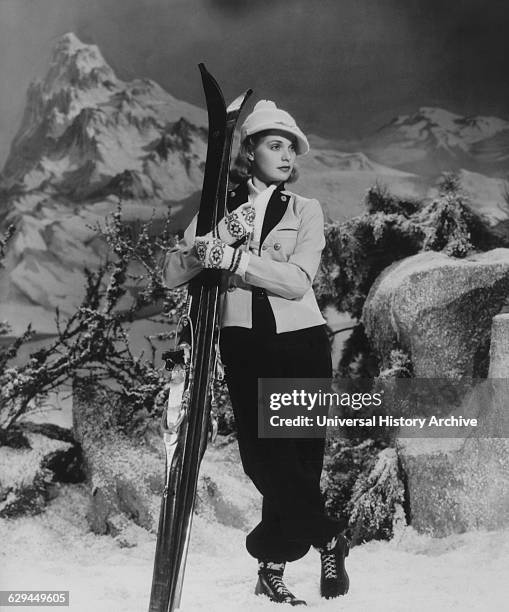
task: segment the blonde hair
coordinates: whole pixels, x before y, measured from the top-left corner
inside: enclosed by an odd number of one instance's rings
[[[230,171],[230,180],[235,183],[240,183],[252,177],[252,162],[247,155],[252,154],[261,139],[265,136],[274,132],[274,130],[269,129],[247,136],[241,144],[238,152]],[[290,183],[294,182],[298,179],[299,173],[295,164],[286,183]],[[297,141],[293,135],[288,134],[288,136],[296,147]]]

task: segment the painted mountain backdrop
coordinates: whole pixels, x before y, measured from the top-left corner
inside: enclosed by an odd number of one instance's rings
[[[79,302],[84,288],[83,266],[96,267],[105,251],[92,226],[114,210],[121,197],[125,218],[164,218],[170,206],[176,229],[185,226],[198,206],[206,149],[207,120],[205,110],[175,99],[154,82],[145,78],[127,83],[118,79],[96,46],[83,44],[70,32],[57,42],[45,78],[29,87],[24,115],[0,178],[0,224],[14,223],[18,229],[0,275],[0,320],[8,320],[18,334],[30,320],[41,334],[54,331],[54,307],[70,313]],[[359,142],[334,142],[311,136],[312,152],[300,161],[301,178],[294,189],[303,194],[319,198],[330,219],[342,219],[362,212],[364,192],[378,180],[395,194],[416,197],[432,197],[439,174],[445,170],[456,170],[474,206],[494,223],[507,218],[504,196],[509,150],[509,122],[493,117],[461,117],[439,108],[420,108],[414,115],[399,117]]]

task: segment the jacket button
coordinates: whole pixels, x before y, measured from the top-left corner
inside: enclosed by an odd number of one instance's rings
[[[274,249],[275,250],[279,250],[281,248],[281,244],[280,243],[276,243],[273,245]]]
[[[287,200],[287,196],[282,195],[281,197],[281,201],[286,202]]]
[[[263,249],[264,251],[268,249],[268,246],[267,245],[263,245],[262,247],[262,251]]]
[[[235,192],[233,191],[231,192],[230,193],[230,197],[235,197]]]

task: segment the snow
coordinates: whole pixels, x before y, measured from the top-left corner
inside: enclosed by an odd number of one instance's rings
[[[12,271],[10,276],[12,284],[20,291],[24,293],[33,303],[42,305],[49,309],[59,307],[66,312],[72,312],[80,303],[84,292],[83,269],[57,269],[51,260],[45,261],[33,255],[27,256]]]
[[[495,612],[505,610],[509,593],[506,577],[509,552],[509,531],[473,532],[437,539],[417,534],[412,528],[405,528],[390,542],[372,542],[353,548],[347,561],[351,582],[350,593],[339,600],[322,601],[318,593],[319,561],[316,551],[311,551],[303,559],[288,565],[285,574],[289,588],[308,601],[308,607],[320,611],[376,612],[485,611]],[[70,590],[71,612],[139,612],[148,608],[155,540],[154,536],[136,528],[132,529],[130,545],[126,547],[122,539],[88,533],[84,513],[86,495],[83,486],[62,487],[62,495],[52,502],[43,515],[0,522],[3,563],[1,589],[55,589]],[[256,563],[244,549],[244,532],[198,517],[194,518],[181,607],[181,612],[251,612],[288,609],[252,594],[256,578]]]
[[[407,137],[417,140],[425,140],[431,132],[436,139],[437,145],[446,148],[455,146],[467,150],[469,145],[484,139],[492,137],[498,132],[509,128],[509,122],[499,118],[479,116],[475,117],[465,117],[438,107],[421,107],[414,116],[405,115],[396,119],[394,125],[401,126],[401,130]]]
[[[425,251],[393,263],[391,268],[386,268],[386,272],[390,269],[391,273],[385,273],[380,279],[377,289],[382,295],[387,295],[400,289],[403,283],[411,283],[410,279],[412,275],[429,272],[435,269],[447,268],[456,270],[460,273],[467,268],[477,267],[479,263],[491,266],[500,265],[506,268],[509,264],[509,248],[497,248],[486,252],[476,253],[463,259],[452,258],[441,252]],[[482,276],[469,280],[472,286],[478,283],[481,287],[484,282]],[[436,296],[430,296],[428,300],[432,301]]]
[[[40,463],[44,457],[53,452],[59,450],[67,450],[71,445],[63,441],[51,439],[45,436],[38,434],[29,433],[27,435],[32,451],[27,453],[25,449],[14,449],[4,446],[0,446],[0,463],[2,466],[0,476],[0,485],[4,488],[21,488],[22,486],[31,485],[36,474],[40,468]]]
[[[26,215],[22,219],[19,225],[15,240],[13,245],[14,253],[21,257],[26,249],[31,249],[43,251],[47,250],[46,244],[41,234],[44,228],[44,224],[39,219]]]
[[[52,177],[56,177],[74,169],[70,164],[70,161],[68,157],[64,157],[60,159],[54,158],[49,158],[45,156],[41,158],[41,167],[44,169],[45,179],[49,173]]]
[[[51,62],[49,76],[44,83],[45,92],[49,97],[68,85],[72,79],[69,78],[70,74],[77,75],[81,78],[98,70],[115,82],[116,78],[111,69],[105,61],[97,45],[82,43],[74,33],[70,32],[61,37],[55,47]]]
[[[108,176],[113,176],[127,170],[136,170],[140,172],[143,170],[143,157],[147,143],[160,137],[160,133],[153,128],[149,131],[142,133],[133,126],[124,126],[120,125],[97,126],[96,131],[91,135],[98,139],[98,151],[103,162],[97,164],[98,173]]]
[[[494,176],[503,176],[502,162],[505,158],[507,149],[507,135],[509,131],[509,121],[493,116],[463,116],[441,108],[424,106],[412,114],[398,116],[368,137],[355,144],[355,148],[359,148],[381,163],[414,171],[422,175],[435,177],[443,171],[457,171],[463,168]]]
[[[430,455],[432,453],[437,453],[446,454],[460,451],[462,447],[465,443],[465,439],[461,438],[399,438],[397,442],[400,452],[408,456]]]
[[[157,164],[150,160],[145,163],[144,167],[145,171],[159,187],[159,193],[168,200],[179,200],[187,198],[194,192],[201,190],[201,186],[203,181],[203,174],[197,169],[193,172],[192,165],[189,172],[182,172],[181,165],[180,156],[173,154],[169,156],[164,166]]]
[[[507,186],[506,181],[500,179],[488,177],[479,173],[461,170],[459,174],[462,188],[470,200],[474,205],[474,210],[478,211],[488,217],[492,223],[502,220],[507,219],[509,207],[504,198],[504,193]]]
[[[177,99],[167,92],[155,82],[149,79],[135,79],[126,85],[126,91],[135,94],[137,100],[141,107],[152,109],[162,121],[169,123],[174,123],[184,117],[193,125],[207,128],[208,124],[207,112],[203,108],[197,107],[189,103]]]
[[[25,213],[29,213],[33,211],[41,201],[41,193],[26,193],[21,195],[12,201],[12,208],[13,210],[22,214]]]
[[[77,36],[72,32],[68,32],[62,36],[59,42],[62,49],[66,51],[69,55],[73,55],[82,50],[86,51],[88,49],[95,52],[95,53],[103,61],[99,50],[96,45],[89,45],[81,42]]]
[[[47,397],[42,399],[40,407],[36,409],[31,409],[29,413],[21,417],[20,421],[43,424],[50,423],[69,430],[72,430],[72,401],[71,388],[50,392]]]

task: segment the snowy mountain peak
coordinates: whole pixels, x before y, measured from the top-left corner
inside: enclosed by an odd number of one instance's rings
[[[456,119],[460,117],[460,116],[442,108],[436,107],[431,107],[423,106],[418,109],[417,112],[412,115],[401,115],[392,120],[392,124],[397,125],[401,125],[415,123],[424,120],[437,125],[449,126],[453,124]]]
[[[198,203],[196,196],[202,184],[207,145],[207,115],[205,111],[175,98],[154,82],[147,79],[136,79],[128,83],[118,79],[96,46],[82,43],[74,34],[68,33],[57,41],[44,79],[29,85],[23,118],[0,178],[1,205],[0,223],[13,223],[18,230],[0,279],[3,301],[0,308],[9,303],[20,322],[27,321],[27,309],[33,313],[33,308],[49,311],[58,305],[62,312],[73,312],[83,293],[83,266],[95,270],[104,256],[104,243],[95,236],[94,225],[114,210],[121,199],[125,216],[130,221],[166,218],[170,205],[175,229],[185,227],[193,216]],[[53,329],[53,324],[44,323],[44,330]]]
[[[182,175],[174,185],[167,184],[165,197],[186,197],[201,181],[201,166],[206,140],[206,114],[200,109],[174,98],[158,85],[147,79],[137,79],[127,83],[118,79],[96,45],[84,44],[71,32],[58,39],[54,48],[47,73],[43,79],[30,85],[24,115],[1,176],[4,189],[36,189],[43,185],[50,186],[67,195],[85,197],[87,190],[94,193],[126,170],[156,172],[151,153],[156,143],[182,121],[192,128],[182,133],[172,152],[173,165],[156,179],[156,185],[184,169]]]
[[[43,79],[30,84],[27,94],[27,102],[20,128],[11,146],[11,150],[2,173],[4,179],[14,183],[33,166],[33,162],[44,156],[49,148],[58,148],[58,141],[85,109],[98,109],[114,95],[127,85],[119,80],[106,62],[97,46],[82,43],[73,33],[67,33],[58,40],[53,50],[48,71]]]
[[[72,32],[68,32],[60,37],[55,46],[54,53],[58,50],[65,52],[69,55],[73,55],[77,52],[84,49],[89,49],[90,47],[94,47],[98,50],[97,46],[93,45],[89,45],[84,43]]]
[[[88,89],[104,86],[110,87],[118,82],[112,69],[106,62],[97,46],[82,43],[73,33],[67,33],[59,39],[54,48],[50,64],[50,68],[42,84],[42,89],[46,96],[53,95],[62,89],[70,86]]]
[[[500,131],[509,129],[509,122],[496,117],[476,116],[465,117],[442,108],[424,106],[419,108],[417,112],[412,115],[403,115],[395,118],[387,125],[382,127],[380,131],[396,129],[402,137],[418,140],[434,139],[437,146],[447,147],[456,147],[463,149],[476,142],[493,136]]]
[[[445,171],[458,171],[463,168],[475,172],[481,172],[490,176],[505,176],[509,154],[509,121],[498,117],[476,115],[464,116],[439,107],[421,106],[415,113],[397,116],[370,136],[366,137],[356,144],[356,148],[360,148],[376,161],[388,166],[395,167],[427,176],[435,176]]]

